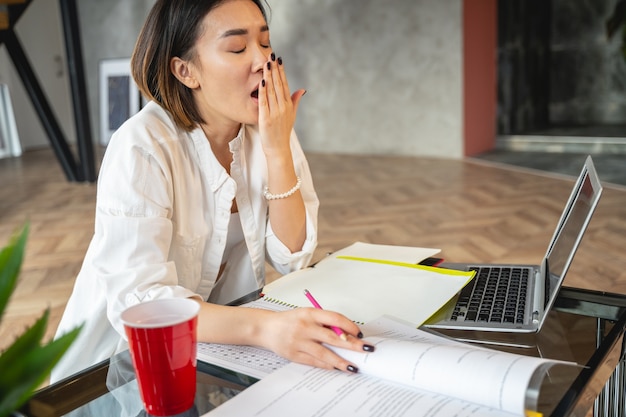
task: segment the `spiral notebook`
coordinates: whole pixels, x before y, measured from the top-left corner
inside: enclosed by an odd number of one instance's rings
[[[418,262],[439,252],[439,249],[367,244],[358,242],[328,256],[314,266],[288,274],[265,286],[262,291],[265,301],[287,306],[291,308],[312,306],[304,294],[305,288],[311,292],[324,309],[339,312],[359,324],[364,324],[383,315],[389,315],[413,324],[419,326],[444,305],[475,276],[472,271],[460,271],[417,265]]]

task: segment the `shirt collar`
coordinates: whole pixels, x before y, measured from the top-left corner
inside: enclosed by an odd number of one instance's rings
[[[190,139],[193,144],[197,158],[199,167],[205,174],[210,188],[214,192],[226,182],[230,177],[224,168],[219,162],[213,153],[209,142],[203,130],[198,127],[190,132]],[[243,143],[245,135],[245,125],[242,125],[236,137],[229,142],[229,150],[236,156]]]

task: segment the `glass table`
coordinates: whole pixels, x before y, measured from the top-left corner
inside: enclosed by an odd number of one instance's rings
[[[626,328],[626,296],[622,295],[563,287],[560,292],[555,306],[540,333],[529,335],[496,334],[489,332],[445,332],[448,336],[497,349],[567,361],[577,362],[578,367],[558,366],[552,369],[538,392],[528,394],[535,397],[544,416],[586,416],[593,407],[595,416],[623,416],[625,412],[625,385],[626,367],[624,357],[624,332]],[[142,407],[133,370],[128,352],[122,352],[112,358],[38,391],[20,411],[26,416],[39,417],[70,416],[136,416],[147,415]],[[179,416],[200,416],[231,398],[258,380],[251,377],[199,361],[195,407]],[[236,301],[236,303],[248,301],[259,295],[255,293]]]

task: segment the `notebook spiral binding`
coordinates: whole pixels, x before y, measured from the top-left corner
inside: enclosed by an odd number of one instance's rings
[[[264,300],[271,303],[280,305],[286,307],[293,308],[291,309],[299,308],[300,306],[288,303],[285,302],[277,299],[265,296],[264,295],[263,300]]]
[[[293,309],[300,308],[301,306],[296,305],[285,302],[271,297],[263,296],[263,300],[270,303]],[[357,321],[351,320],[358,325],[363,325],[366,323],[359,321]]]

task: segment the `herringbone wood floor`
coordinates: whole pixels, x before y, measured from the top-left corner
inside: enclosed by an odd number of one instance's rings
[[[539,262],[573,183],[573,178],[529,171],[472,160],[452,160],[409,157],[353,156],[310,154],[309,160],[321,203],[319,223],[319,245],[315,259],[355,241],[440,248],[444,257],[449,261]],[[10,235],[28,219],[32,225],[19,284],[0,327],[0,350],[5,347],[49,306],[52,311],[47,337],[52,337],[92,234],[96,188],[94,184],[68,183],[50,150],[28,151],[21,158],[0,160],[0,242],[4,245]],[[566,280],[566,285],[626,294],[626,188],[605,184],[606,189]]]

